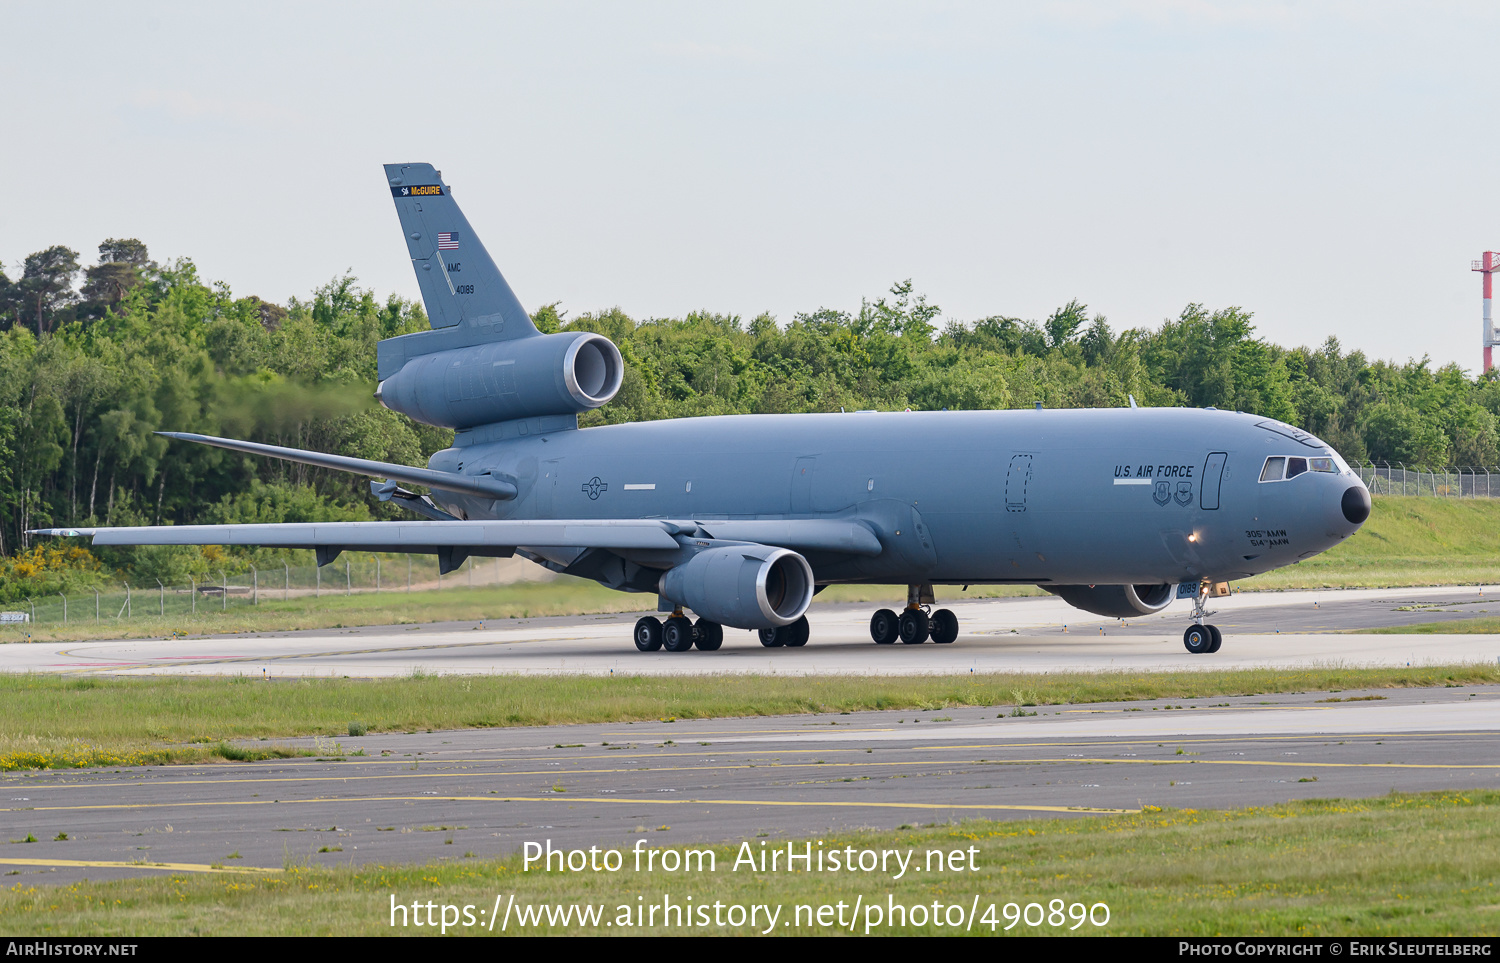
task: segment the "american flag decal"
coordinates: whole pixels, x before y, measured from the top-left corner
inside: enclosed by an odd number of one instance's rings
[[[458,234],[456,232],[450,233],[440,233],[437,235],[438,241],[438,250],[459,250]]]

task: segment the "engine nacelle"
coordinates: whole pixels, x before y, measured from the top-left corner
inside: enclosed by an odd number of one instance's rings
[[[801,618],[812,600],[814,580],[810,566],[802,556],[790,550],[759,545],[737,545],[705,549],[688,561],[664,573],[659,582],[659,593],[670,601],[685,606],[710,621],[737,628],[758,629],[785,626]]]
[[[430,425],[459,429],[536,416],[576,413],[603,406],[619,391],[623,375],[623,360],[617,347],[607,338],[590,332],[567,332],[452,349],[414,357],[379,385],[375,396],[386,407]]]
[[[1102,616],[1118,618],[1132,618],[1161,611],[1173,600],[1175,587],[1171,584],[1148,584],[1138,585],[1126,584],[1122,585],[1071,585],[1041,586],[1047,591],[1058,596],[1074,607]]]

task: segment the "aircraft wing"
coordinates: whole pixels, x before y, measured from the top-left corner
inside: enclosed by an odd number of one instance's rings
[[[472,547],[583,547],[672,550],[680,547],[673,537],[676,528],[661,519],[641,520],[497,520],[397,521],[160,526],[41,529],[31,534],[58,536],[92,536],[94,545],[249,545],[290,548],[338,547],[342,549],[388,552],[431,553],[437,546]]]
[[[694,521],[698,535],[717,539],[752,542],[801,551],[818,551],[874,557],[882,553],[883,547],[870,527],[854,519],[743,519],[745,520]]]
[[[300,463],[418,485],[441,490],[501,500],[513,499],[518,492],[513,480],[489,475],[465,475],[338,455],[183,432],[156,432],[162,436],[252,454],[267,456]]]
[[[673,551],[681,548],[676,535],[770,545],[794,550],[875,556],[883,549],[872,529],[852,519],[759,519],[700,522],[657,519],[566,519],[558,520],[493,520],[395,521],[67,528],[31,530],[28,534],[68,537],[91,537],[94,545],[251,545],[268,547],[316,549],[320,566],[347,550],[438,555],[442,565],[456,568],[468,555],[511,556],[517,548],[594,548],[608,550]]]

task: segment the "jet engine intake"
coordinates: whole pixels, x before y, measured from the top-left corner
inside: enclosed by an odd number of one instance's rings
[[[1174,596],[1174,586],[1168,582],[1163,584],[1088,585],[1070,585],[1040,586],[1047,591],[1058,596],[1074,607],[1099,615],[1116,618],[1132,618],[1159,612],[1171,602]]]
[[[712,622],[743,629],[774,628],[791,624],[801,618],[810,604],[815,583],[810,565],[802,556],[790,550],[754,544],[745,544],[705,549],[686,562],[664,573],[659,582],[659,593],[668,600],[687,607]]]
[[[536,416],[578,413],[604,405],[620,390],[624,362],[617,347],[604,336],[587,332],[566,332],[452,349],[414,357],[379,385],[375,395],[382,405],[426,424],[459,429]]]

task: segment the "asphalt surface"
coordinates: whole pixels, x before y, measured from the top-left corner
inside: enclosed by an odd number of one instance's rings
[[[1500,615],[1500,589],[1467,588],[1256,593],[1215,600],[1209,620],[1226,635],[1220,653],[1190,656],[1181,644],[1189,606],[1177,601],[1160,615],[1124,621],[1091,616],[1052,597],[942,602],[958,614],[962,633],[954,645],[874,645],[867,629],[875,604],[816,605],[809,613],[813,635],[807,647],[766,649],[753,633],[727,629],[722,650],[638,653],[629,638],[637,614],[386,626],[192,638],[0,645],[0,671],[129,674],[236,674],[277,677],[305,675],[384,676],[432,673],[700,674],[704,673],[895,674],[973,672],[1050,672],[1109,669],[1135,671],[1343,665],[1370,667],[1500,660],[1500,637],[1483,634],[1427,635],[1342,635],[1351,630]]]
[[[165,872],[255,872],[297,863],[334,865],[458,860],[518,852],[528,840],[563,848],[668,846],[810,836],[855,827],[885,828],[977,818],[1088,818],[1143,806],[1234,807],[1313,797],[1378,795],[1394,790],[1500,787],[1500,687],[1470,687],[1044,707],[1024,718],[975,709],[398,734],[339,739],[344,749],[365,755],[251,764],[6,774],[0,799],[7,843],[0,843],[0,869],[18,882],[49,884]]]
[[[976,818],[1089,818],[1144,806],[1232,807],[1328,796],[1368,797],[1396,790],[1500,787],[1500,686],[1039,707],[1024,718],[977,709],[390,734],[340,739],[336,753],[297,760],[213,766],[9,773],[0,778],[0,870],[16,882],[49,884],[167,872],[277,872],[288,863],[353,864],[454,860],[514,853],[531,841],[565,848],[663,846],[810,836],[853,827],[884,828]],[[1127,623],[1084,616],[1051,598],[954,602],[965,632],[953,646],[874,646],[865,631],[871,605],[822,605],[813,611],[814,639],[804,650],[764,650],[746,633],[729,633],[719,653],[636,653],[627,638],[634,616],[520,620],[208,638],[0,646],[0,670],[116,674],[391,675],[412,672],[827,672],[860,673],[1220,668],[1242,665],[1369,665],[1494,660],[1500,640],[1490,635],[1342,635],[1343,630],[1476,617],[1491,604],[1473,588],[1240,595],[1217,604],[1226,645],[1216,656],[1189,656],[1179,642],[1187,606]]]

